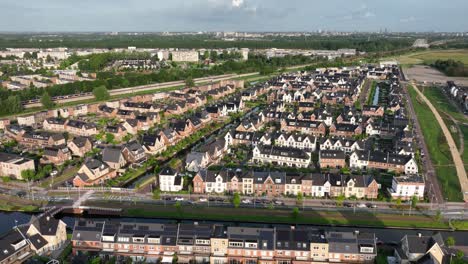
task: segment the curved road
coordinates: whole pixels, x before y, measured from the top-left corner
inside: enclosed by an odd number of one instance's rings
[[[428,106],[436,118],[436,119],[440,126],[449,146],[450,151],[452,156],[459,180],[464,201],[468,203],[468,180],[465,168],[459,152],[457,148],[454,140],[449,130],[445,124],[442,118],[436,109],[432,104],[426,97],[417,87],[415,83],[411,81],[413,88]]]

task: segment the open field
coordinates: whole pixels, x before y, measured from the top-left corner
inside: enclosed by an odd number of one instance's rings
[[[417,93],[411,85],[408,90],[410,94],[413,105],[426,141],[430,156],[435,168],[437,177],[445,197],[450,201],[458,201],[462,200],[462,196],[459,182],[453,160],[452,159],[449,147],[441,128],[437,122],[435,117],[428,106],[418,97]]]
[[[442,60],[446,60],[450,59],[462,61],[464,64],[468,65],[468,50],[460,49],[455,50],[429,50],[417,52],[413,52],[395,57],[390,57],[385,59],[393,59],[398,60],[400,64],[405,65],[410,65],[427,63],[431,63],[438,59]]]
[[[405,75],[408,79],[413,79],[417,81],[417,82],[436,83],[443,85],[445,85],[448,80],[453,81],[459,85],[468,86],[468,77],[451,77],[447,76],[441,72],[436,69],[429,67],[431,66],[419,65],[414,65],[414,66],[403,68]]]
[[[460,143],[464,145],[464,150],[461,156],[466,168],[468,163],[468,150],[465,149],[468,145],[468,118],[462,113],[449,101],[442,88],[434,87],[426,87],[422,90],[424,94],[438,110],[443,118],[446,125],[450,128],[452,136],[457,144],[457,147],[460,148]],[[451,116],[457,123],[456,125],[448,116]],[[456,130],[452,130],[452,126],[454,126]]]

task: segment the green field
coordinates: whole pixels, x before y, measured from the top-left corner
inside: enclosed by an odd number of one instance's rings
[[[468,118],[464,114],[460,112],[458,108],[452,104],[444,93],[441,88],[435,87],[427,87],[422,91],[425,95],[432,103],[436,107],[443,118],[453,137],[456,143],[458,148],[460,147],[460,135],[461,133],[465,148],[468,148]],[[468,149],[462,153],[461,156],[466,168],[468,163]],[[447,115],[451,116],[458,122],[458,126],[461,131],[458,130],[454,132],[452,129],[452,126],[456,127],[456,125]]]
[[[327,211],[323,210],[317,211],[300,211],[297,217],[293,215],[292,210],[288,210],[271,208],[237,208],[213,207],[188,205],[178,208],[173,205],[151,205],[135,203],[123,203],[118,205],[123,211],[123,216],[136,217],[180,219],[199,220],[249,222],[272,223],[295,224],[336,225],[349,226],[397,227],[416,228],[448,228],[448,223],[435,221],[432,217],[423,215],[380,214],[376,214],[365,212],[356,212],[348,211],[344,212],[340,211]],[[90,205],[101,206],[109,206],[102,202],[93,201]],[[458,229],[464,226],[457,225]]]
[[[435,117],[427,105],[418,98],[416,92],[412,86],[408,86],[408,90],[420,125],[429,151],[430,157],[434,165],[438,179],[444,195],[450,201],[461,201],[462,199],[459,182],[448,145],[444,136],[441,128],[435,120]],[[438,100],[442,100],[444,97],[437,97]],[[424,91],[427,92],[435,92],[433,91]]]
[[[399,57],[387,58],[385,59],[393,59],[398,60],[400,64],[405,65],[421,64],[426,63],[431,63],[438,59],[442,60],[446,60],[451,59],[463,62],[466,65],[468,65],[468,50],[427,50],[425,51],[415,52],[398,56]]]

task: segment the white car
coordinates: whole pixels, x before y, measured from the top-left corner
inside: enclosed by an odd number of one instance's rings
[[[367,207],[366,204],[360,203],[356,205],[358,208],[366,208]]]
[[[207,198],[202,198],[204,197],[200,198],[199,197],[199,202],[207,202],[208,201]]]
[[[174,200],[177,201],[184,201],[184,198],[182,197],[175,197]]]
[[[249,204],[252,202],[248,199],[243,199],[241,202],[244,204]]]

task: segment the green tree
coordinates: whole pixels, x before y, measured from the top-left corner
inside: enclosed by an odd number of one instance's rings
[[[207,50],[206,50],[203,55],[202,58],[204,60],[211,58],[210,57],[210,52]]]
[[[92,260],[91,258],[90,264],[100,264],[101,262],[101,258],[98,256],[94,257]]]
[[[292,211],[292,214],[293,218],[296,218],[294,219],[298,218],[299,214],[299,209],[298,207],[294,207]]]
[[[51,96],[46,92],[44,92],[40,100],[44,108],[48,109],[52,109],[55,105],[55,104],[52,100]]]
[[[47,61],[48,63],[53,61],[52,57],[49,55],[47,55],[46,59],[46,63]]]
[[[30,169],[26,170],[21,171],[22,180],[23,179],[28,181],[32,181],[34,180],[36,175],[35,176],[35,171]]]
[[[299,205],[301,205],[303,202],[303,196],[302,192],[299,192],[297,195],[296,199],[296,203]]]
[[[239,193],[235,192],[237,193],[234,193],[233,199],[232,201],[235,208],[238,208],[240,205],[241,201]]]
[[[153,199],[158,200],[160,200],[160,191],[157,187],[153,192]]]
[[[218,54],[217,51],[211,51],[210,53],[210,57],[211,61],[215,62],[215,60],[216,62],[218,58]]]
[[[108,143],[113,143],[115,139],[115,136],[111,133],[106,133],[105,137],[105,141]]]
[[[188,87],[194,87],[195,85],[195,83],[192,77],[193,76],[188,76],[185,81],[185,85]]]
[[[180,201],[177,201],[174,205],[174,206],[179,214],[180,212],[181,214],[182,209],[182,205]]]
[[[344,202],[345,198],[345,197],[344,195],[340,195],[336,197],[336,202],[337,206],[342,206]]]
[[[400,197],[396,199],[395,203],[397,207],[400,207],[402,203],[402,201]]]
[[[109,99],[110,97],[110,95],[106,87],[102,85],[93,89],[93,91],[92,91],[95,98],[100,101]]]
[[[447,237],[446,241],[445,241],[448,247],[452,247],[455,246],[456,241],[455,241],[454,237],[450,236],[448,237]]]
[[[411,200],[411,205],[413,208],[417,208],[416,207],[419,201],[417,197],[415,196],[413,196]]]

